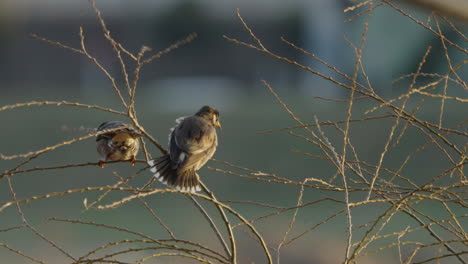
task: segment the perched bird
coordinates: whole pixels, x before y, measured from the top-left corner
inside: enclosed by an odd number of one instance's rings
[[[138,132],[131,126],[119,121],[108,121],[103,123],[97,128],[97,132],[104,132],[107,130],[111,130],[110,132],[99,135],[96,138],[97,146],[97,150],[101,157],[99,161],[99,166],[103,169],[105,161],[131,160],[132,167],[136,162],[136,156],[139,150],[139,142],[138,138],[144,136]]]
[[[176,126],[172,128],[169,137],[169,154],[163,156],[148,162],[155,177],[160,181],[179,190],[191,192],[200,191],[199,176],[196,171],[200,169],[214,154],[218,144],[216,127],[222,128],[219,119],[219,112],[215,108],[208,106],[203,106],[195,115],[176,119]]]

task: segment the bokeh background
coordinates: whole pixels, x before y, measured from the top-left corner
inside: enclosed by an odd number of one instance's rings
[[[342,12],[351,2],[338,0],[290,1],[268,0],[250,1],[190,1],[186,0],[130,1],[98,0],[97,4],[113,36],[128,49],[135,52],[144,45],[159,51],[194,31],[199,35],[195,41],[164,56],[142,70],[136,101],[140,122],[161,144],[166,144],[168,132],[176,117],[193,114],[200,106],[208,104],[217,107],[221,113],[220,145],[214,158],[253,169],[295,179],[332,177],[335,172],[329,163],[295,154],[292,149],[319,155],[319,150],[284,132],[258,135],[262,131],[296,125],[260,81],[267,80],[304,122],[312,123],[316,115],[321,121],[345,119],[346,104],[319,100],[315,96],[342,99],[349,95],[343,89],[313,75],[260,53],[225,41],[224,35],[252,42],[236,16],[236,8],[269,49],[335,78],[340,78],[329,69],[280,42],[281,35],[352,76],[354,66],[354,50],[346,43],[345,38],[358,45],[361,37],[364,17],[346,22],[353,14]],[[88,2],[83,0],[36,0],[4,1],[0,3],[0,103],[4,105],[22,102],[48,100],[66,100],[122,109],[106,77],[86,58],[32,39],[31,33],[79,48],[78,28],[83,25],[88,50],[115,76],[120,75],[120,67],[111,47],[103,37],[99,23]],[[376,92],[388,99],[407,90],[408,82],[391,83],[398,77],[415,71],[429,44],[434,48],[423,69],[424,72],[446,73],[448,68],[439,39],[397,12],[385,6],[373,11],[369,21],[369,31],[363,55],[364,64]],[[121,234],[96,228],[46,221],[50,217],[77,219],[112,224],[161,237],[167,236],[141,205],[135,202],[111,211],[85,211],[82,203],[84,198],[95,199],[99,193],[82,193],[34,202],[23,206],[27,218],[32,225],[65,248],[79,255],[107,241],[122,238]],[[106,113],[69,107],[44,106],[23,108],[0,113],[1,129],[0,153],[10,155],[32,151],[72,138],[87,134],[86,128],[94,128],[104,121],[122,118]],[[103,169],[88,167],[20,175],[11,178],[19,198],[91,186],[108,185],[117,182],[112,171],[126,177],[144,165],[132,168],[125,164],[114,164]],[[227,175],[204,168],[200,172],[205,183],[223,200],[249,200],[281,206],[294,206],[300,188],[261,183]],[[283,263],[337,263],[341,261],[345,244],[345,217],[339,218],[293,243],[282,252]],[[164,220],[169,223],[179,236],[215,244],[216,240],[203,219],[185,196],[172,194],[151,197],[146,200]],[[363,160],[376,163],[392,122],[376,121],[370,125],[353,127],[352,138]],[[89,139],[56,150],[32,162],[28,167],[37,167],[98,161],[94,139]],[[64,263],[65,257],[25,229],[1,234],[0,240],[50,263]],[[294,233],[299,234],[341,207],[331,203],[322,203],[302,211]],[[444,167],[428,149],[421,158],[416,159],[406,172],[416,183]],[[260,228],[266,238],[278,243],[293,212],[263,222]],[[239,240],[242,263],[264,263],[257,244],[247,237]],[[460,104],[448,104],[445,113],[447,127],[466,117],[467,107]],[[20,218],[13,206],[0,213],[0,229],[20,224]],[[30,262],[0,247],[0,263],[28,263]],[[410,133],[400,151],[406,154],[423,141],[417,133]],[[246,205],[232,205],[249,218],[263,214],[268,210]],[[378,260],[370,258],[366,263],[396,263],[398,255],[395,249]],[[429,120],[437,120],[439,104],[423,108],[420,115]],[[375,210],[358,212],[355,222],[363,224],[382,209],[375,205]],[[0,180],[0,202],[11,200],[6,180]],[[303,199],[310,201],[334,194],[308,191]],[[138,176],[134,184],[139,187],[150,179],[149,171]],[[405,6],[413,15],[424,20],[429,13]],[[1,171],[13,168],[19,162],[0,160]],[[466,48],[467,44],[458,35],[447,33],[451,40]],[[406,155],[388,160],[387,167],[399,164]],[[367,110],[372,106],[364,102],[356,104],[357,109]],[[111,202],[123,194],[113,194],[104,201]],[[453,56],[453,65],[467,57]],[[465,90],[454,90],[453,96],[462,96]],[[154,157],[159,154],[157,148],[149,147]],[[163,263],[182,263],[169,259],[163,259]],[[218,167],[223,166],[212,162],[207,166]],[[461,21],[458,25],[466,32],[466,27]],[[330,131],[331,141],[337,135]],[[117,82],[124,86],[120,76]]]

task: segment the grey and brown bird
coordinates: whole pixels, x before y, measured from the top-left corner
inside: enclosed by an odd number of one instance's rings
[[[178,190],[193,192],[200,191],[199,175],[196,173],[215,153],[218,143],[216,127],[222,128],[219,119],[219,112],[215,108],[208,106],[203,106],[195,115],[176,119],[176,126],[172,128],[169,137],[169,152],[168,154],[148,162],[151,171],[157,179],[167,185],[174,187]]]
[[[136,156],[139,150],[139,137],[144,136],[137,131],[132,126],[119,121],[108,121],[101,124],[97,129],[97,134],[109,130],[109,132],[101,134],[96,137],[97,146],[97,150],[101,157],[99,161],[99,165],[102,169],[106,161],[130,160],[133,167],[136,161]]]

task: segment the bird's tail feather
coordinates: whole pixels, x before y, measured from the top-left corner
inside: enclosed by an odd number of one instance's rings
[[[165,155],[157,159],[148,161],[148,163],[151,167],[150,170],[159,181],[178,190],[190,192],[194,193],[200,191],[201,189],[199,182],[199,175],[193,170],[179,171],[176,169],[172,168],[171,164],[170,155]]]

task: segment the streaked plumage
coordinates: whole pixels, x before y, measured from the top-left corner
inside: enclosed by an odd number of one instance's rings
[[[99,164],[103,169],[105,161],[131,160],[132,166],[135,164],[136,156],[139,150],[139,137],[143,136],[131,126],[119,121],[108,121],[103,123],[97,128],[97,132],[103,132],[107,130],[113,130],[107,133],[96,136],[97,150],[101,157]]]
[[[192,192],[200,191],[199,176],[196,171],[200,169],[214,154],[218,144],[216,127],[221,127],[219,120],[219,112],[215,108],[208,106],[204,106],[193,116],[178,118],[176,121],[176,126],[172,128],[169,137],[169,154],[148,162],[155,177],[165,184],[176,188],[180,190]]]

